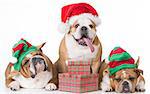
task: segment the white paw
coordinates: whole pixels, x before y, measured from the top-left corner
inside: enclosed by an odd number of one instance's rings
[[[45,86],[45,90],[56,90],[57,88],[57,87],[54,83],[50,83]]]
[[[145,83],[142,81],[140,81],[136,87],[137,92],[144,92],[145,90]]]
[[[103,83],[101,85],[102,91],[106,92],[110,92],[114,90],[112,88],[109,84]]]
[[[18,81],[15,81],[11,82],[8,86],[12,91],[16,91],[20,89],[20,85]]]
[[[114,90],[112,89],[111,85],[109,75],[110,74],[107,74],[104,76],[103,77],[101,85],[102,91],[106,92],[110,92]]]

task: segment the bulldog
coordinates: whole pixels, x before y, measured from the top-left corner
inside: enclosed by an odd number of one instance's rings
[[[110,92],[110,91],[114,91],[120,93],[134,93],[135,91],[140,92],[144,92],[145,90],[145,81],[143,75],[143,71],[139,69],[138,70],[139,62],[139,57],[137,61],[138,62],[134,62],[133,57],[132,59],[129,55],[121,49],[119,47],[119,50],[115,50],[114,52],[119,52],[118,56],[119,58],[119,59],[116,57],[117,55],[115,55],[115,59],[112,55],[112,58],[110,59],[111,61],[113,57],[113,60],[118,60],[122,60],[121,57],[123,57],[123,60],[124,61],[112,61],[108,64],[106,69],[103,72],[103,77],[101,85],[103,91]],[[123,51],[122,56],[121,55],[121,50]],[[125,60],[126,57],[127,57],[128,57],[128,61],[127,59]],[[125,53],[126,53],[126,55],[125,57]]]
[[[18,59],[17,62],[15,64],[9,63],[6,69],[5,74],[6,86],[12,90],[12,91],[16,91],[20,89],[21,88],[44,88],[47,90],[56,90],[57,88],[58,81],[57,76],[57,71],[55,67],[47,56],[43,53],[41,49],[45,44],[45,43],[42,44],[38,46],[33,46],[24,40],[22,38],[22,40],[18,42],[17,46],[13,48],[13,56],[21,55],[20,56],[16,58]],[[24,46],[21,46],[22,45]]]
[[[96,34],[97,31],[96,28],[99,24],[100,23],[99,20],[98,15],[96,11],[93,7],[88,4],[84,3],[79,3],[77,4],[73,4],[65,6],[62,9],[62,20],[63,24],[59,27],[60,29],[61,27],[60,32],[66,32],[60,44],[59,51],[59,58],[56,62],[55,64],[59,73],[63,73],[68,71],[68,67],[67,61],[71,59],[74,60],[93,60],[93,62],[91,64],[91,72],[94,73],[98,73],[99,68],[101,64],[100,65],[101,60],[102,50],[102,46],[100,41],[97,35]]]

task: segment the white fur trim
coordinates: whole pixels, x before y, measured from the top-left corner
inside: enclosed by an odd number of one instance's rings
[[[91,19],[96,25],[97,27],[101,22],[101,21],[99,17],[97,16],[95,16],[90,13],[84,13],[82,14],[70,17],[66,22],[67,23],[63,23],[63,21],[59,26],[58,28],[59,32],[64,33],[68,33],[70,29],[70,26],[73,25],[76,20],[80,18],[86,18],[84,17]]]
[[[17,62],[17,59],[14,57],[10,57],[10,59],[9,59],[12,64],[13,62],[13,64]]]
[[[70,25],[74,25],[73,24],[77,19],[81,18],[85,18],[86,17],[90,19],[98,26],[101,22],[100,18],[97,16],[95,16],[90,13],[84,13],[82,14],[70,17],[69,20],[68,20]]]
[[[62,33],[68,33],[70,29],[70,25],[66,22],[66,23],[61,22],[63,23],[60,23],[59,27],[58,25],[58,31]]]

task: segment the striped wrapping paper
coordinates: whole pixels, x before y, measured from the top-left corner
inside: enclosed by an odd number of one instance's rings
[[[90,65],[80,66],[74,66],[70,65],[72,66],[68,66],[68,73],[71,74],[81,74],[86,75],[90,74]]]
[[[68,66],[80,66],[91,65],[92,61],[93,60],[82,61],[70,60],[66,61],[68,62]]]
[[[98,74],[81,75],[72,75],[68,73],[61,73],[63,74],[59,74],[59,90],[64,91],[66,91],[78,93],[88,92],[91,91],[98,90]]]

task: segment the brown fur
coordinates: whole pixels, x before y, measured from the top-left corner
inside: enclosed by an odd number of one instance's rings
[[[99,48],[99,49],[96,56],[93,60],[92,64],[91,65],[92,73],[97,73],[99,72],[100,74],[99,79],[99,83],[100,83],[102,78],[102,74],[101,74],[106,64],[105,63],[105,62],[100,63],[102,54],[102,46],[100,41],[98,37],[96,36],[94,40],[93,39],[93,44],[96,45],[100,45]],[[56,66],[59,73],[63,73],[68,71],[67,65],[66,65],[65,61],[69,59],[68,57],[66,45],[65,41],[65,37],[64,37],[61,42],[60,44],[59,51],[59,59],[56,61],[55,66]],[[68,35],[72,35],[70,33],[75,32],[76,30],[75,26],[73,26],[77,23],[76,21],[72,27],[71,27],[69,32],[68,31]],[[96,27],[94,23],[93,22],[94,29],[93,27],[93,32],[96,32]]]
[[[11,72],[13,71],[11,71],[12,65],[13,64],[9,63],[6,69],[5,74],[5,83],[8,88],[8,85],[13,81],[15,80],[12,78],[12,77],[18,74],[20,74],[24,76],[26,78],[32,77],[31,76],[31,74],[29,70],[29,63],[28,65],[24,65],[26,60],[28,59],[26,57],[22,62],[21,68],[20,72],[16,71]],[[44,45],[45,43],[41,45],[36,48],[39,48],[39,50],[35,52],[30,53],[34,56],[36,54],[41,54],[44,58],[46,62],[48,65],[48,71],[51,71],[52,73],[52,79],[48,82],[50,83],[54,83],[57,87],[58,85],[58,79],[57,75],[58,73],[55,66],[54,66],[49,58],[44,54],[43,54],[41,49]]]

